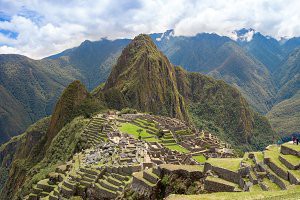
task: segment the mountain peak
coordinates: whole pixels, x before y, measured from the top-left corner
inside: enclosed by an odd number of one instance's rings
[[[236,41],[243,42],[250,42],[252,39],[254,35],[255,34],[257,33],[254,29],[250,28],[246,29],[248,28],[241,28],[243,29],[235,30],[232,32],[232,36],[231,38]]]
[[[130,44],[124,49],[116,64],[113,68],[111,73],[102,91],[107,95],[114,94],[113,100],[121,102],[118,104],[114,104],[114,108],[118,108],[120,104],[124,104],[124,100],[126,106],[147,112],[152,112],[156,114],[166,115],[182,119],[187,119],[187,114],[182,105],[184,104],[183,100],[177,89],[175,73],[173,65],[169,61],[158,49],[150,37],[144,34],[140,34],[134,38]]]

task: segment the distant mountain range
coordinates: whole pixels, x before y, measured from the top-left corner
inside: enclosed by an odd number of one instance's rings
[[[287,133],[299,131],[296,124],[300,120],[296,110],[300,107],[299,100],[299,56],[300,38],[293,38],[286,40],[278,40],[260,33],[252,29],[243,29],[234,31],[231,38],[215,34],[201,33],[193,37],[175,36],[174,31],[170,30],[163,33],[149,34],[158,47],[174,65],[181,66],[188,71],[200,72],[225,81],[238,89],[256,111],[267,115],[276,131]],[[104,39],[95,42],[85,41],[79,46],[40,60],[35,60],[19,55],[0,55],[0,95],[1,99],[0,106],[0,143],[25,130],[27,126],[52,112],[54,105],[62,91],[72,80],[78,79],[84,83],[89,91],[93,90],[101,83],[106,81],[112,68],[116,63],[117,59],[124,47],[130,43],[131,39],[120,39],[112,41]],[[288,108],[292,108],[293,112],[282,112]],[[292,116],[288,126],[284,123]]]

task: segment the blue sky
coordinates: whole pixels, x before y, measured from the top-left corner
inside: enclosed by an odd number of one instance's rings
[[[244,27],[253,28],[265,34],[278,38],[285,36],[289,37],[300,36],[300,1],[296,0],[202,0],[101,0],[15,0],[17,1],[8,0],[0,0],[0,53],[18,53],[34,58],[41,58],[78,45],[83,41],[87,39],[92,40],[98,40],[104,37],[111,39],[120,38],[131,38],[140,33],[163,32],[168,29],[175,29],[175,35],[183,35],[190,36],[202,32],[214,32],[221,35],[231,36],[233,30],[239,29]]]

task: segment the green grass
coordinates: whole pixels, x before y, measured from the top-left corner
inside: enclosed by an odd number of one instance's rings
[[[262,153],[263,152],[253,152],[255,158],[258,163],[261,162],[263,162],[264,157]]]
[[[174,132],[177,134],[182,135],[192,135],[193,133],[189,130],[179,130]]]
[[[139,133],[138,134],[137,130],[141,129],[142,131],[140,135],[141,136],[143,140],[149,141],[158,142],[158,139],[154,138],[152,134],[147,133],[145,129],[130,123],[122,123],[120,127],[119,128],[120,131],[124,133],[127,133],[132,135],[137,139],[138,139]],[[143,139],[146,137],[152,137],[150,138]]]
[[[297,145],[289,143],[286,143],[281,145],[284,146],[299,152],[300,150],[300,145]]]
[[[223,184],[228,185],[234,187],[238,187],[238,185],[234,183],[230,182],[220,178],[218,178],[211,176],[206,176],[208,177],[204,180],[213,181],[214,182]]]
[[[238,171],[239,167],[240,169],[240,164],[242,160],[242,158],[210,158],[205,162],[209,163],[214,166],[226,169],[232,171]]]
[[[193,159],[200,163],[204,163],[206,160],[206,159],[202,154],[197,156],[192,156]]]
[[[187,153],[190,151],[181,146],[177,144],[167,145],[168,144],[164,145],[165,147],[171,149],[171,150],[175,150],[181,153]]]
[[[269,146],[267,150],[265,152],[265,157],[270,159],[270,161],[271,161],[276,165],[282,169],[286,171],[289,169],[282,163],[281,162],[279,159],[280,151],[279,152],[279,147],[275,145],[271,145],[273,146]]]
[[[262,192],[263,191],[261,187],[260,188],[259,184],[257,184],[252,186],[249,188],[250,193],[251,192]]]
[[[294,188],[290,190],[272,191],[262,191],[256,192],[258,191],[244,192],[223,192],[207,194],[193,195],[171,195],[165,199],[168,200],[183,200],[181,199],[188,200],[240,200],[256,200],[260,199],[269,200],[299,200],[300,192],[300,186],[295,186]]]
[[[271,179],[265,178],[264,177],[263,181],[269,188],[270,191],[278,191],[282,189],[276,184],[271,181],[269,180]]]
[[[285,155],[281,154],[280,156],[282,157],[290,163],[295,166],[300,164],[300,158],[296,157],[298,156],[290,155]]]
[[[298,178],[300,178],[300,172],[297,170],[289,170],[279,159],[280,152],[280,148],[278,146],[274,145],[270,146],[269,147],[265,152],[265,156],[266,158],[270,158],[270,161],[274,163],[275,165],[279,167],[283,170],[291,173]]]
[[[160,167],[163,168],[173,171],[176,170],[185,170],[190,172],[199,171],[203,172],[204,168],[204,166],[196,165],[182,165],[166,164],[161,164]]]

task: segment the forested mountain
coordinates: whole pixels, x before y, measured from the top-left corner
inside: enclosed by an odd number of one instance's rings
[[[63,89],[74,79],[81,79],[82,76],[74,69],[68,66],[62,67],[57,61],[39,60],[33,60],[24,56],[16,55],[0,55],[0,95],[1,99],[0,104],[0,143],[7,140],[12,136],[17,135],[24,131],[27,127],[36,121],[52,113],[53,106],[54,106]]]

